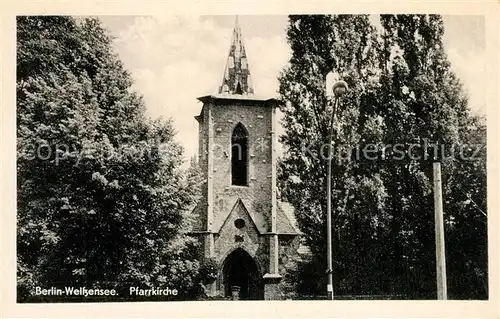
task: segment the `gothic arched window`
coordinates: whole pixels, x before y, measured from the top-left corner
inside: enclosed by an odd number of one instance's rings
[[[240,82],[238,82],[237,85],[235,92],[235,94],[241,94],[239,95],[243,94],[242,88]]]
[[[244,126],[239,122],[234,129],[232,134],[231,143],[231,167],[232,185],[247,186],[248,184],[248,133]]]

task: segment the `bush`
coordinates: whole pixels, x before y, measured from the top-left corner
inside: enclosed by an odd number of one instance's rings
[[[218,271],[218,269],[216,261],[212,258],[208,258],[203,261],[203,262],[200,268],[199,274],[200,276],[200,280],[204,283],[210,283],[214,282],[217,277]]]

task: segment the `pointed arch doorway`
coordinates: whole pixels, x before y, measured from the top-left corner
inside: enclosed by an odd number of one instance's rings
[[[261,273],[257,264],[255,261],[245,250],[239,248],[236,249],[228,255],[224,263],[223,272],[223,279],[225,296],[231,296],[232,294],[231,290],[234,285],[240,287],[239,296],[239,300],[257,300],[264,299],[264,292]]]

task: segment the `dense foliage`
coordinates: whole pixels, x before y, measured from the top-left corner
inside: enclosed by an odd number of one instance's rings
[[[350,90],[341,100],[335,133],[332,184],[333,222],[334,290],[337,295],[395,295],[404,298],[436,298],[433,197],[432,192],[432,162],[438,160],[442,162],[449,297],[487,299],[486,154],[486,131],[484,119],[471,114],[460,83],[449,66],[442,42],[444,27],[441,17],[436,15],[384,15],[380,17],[381,26],[378,30],[365,15],[290,16],[287,37],[293,55],[279,78],[285,134],[280,138],[285,150],[279,171],[282,196],[296,207],[299,223],[313,254],[311,262],[303,267],[302,278],[316,278],[317,285],[299,284],[305,294],[325,294],[325,268],[326,233],[325,218],[326,161],[330,118],[334,99],[325,94],[325,79],[330,70],[348,83]]]
[[[18,301],[29,301],[36,285],[44,288],[68,286],[94,288],[121,288],[131,286],[176,288],[181,294],[191,286],[198,267],[194,257],[196,247],[194,241],[182,233],[190,225],[185,213],[192,207],[198,188],[198,175],[195,170],[181,171],[182,149],[174,140],[175,133],[171,121],[151,120],[145,115],[145,107],[141,97],[131,90],[132,80],[112,49],[110,36],[96,18],[48,17],[18,17],[17,78],[17,134],[18,232],[17,241],[18,263]]]
[[[213,258],[208,258],[204,260],[200,266],[199,272],[200,280],[201,281],[205,283],[212,283],[216,280],[218,271],[218,266],[216,260]]]

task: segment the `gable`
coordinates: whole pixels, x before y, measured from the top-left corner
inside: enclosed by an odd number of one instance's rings
[[[221,230],[228,226],[232,226],[232,222],[237,219],[242,219],[246,222],[246,227],[250,227],[254,229],[256,233],[261,234],[261,232],[256,225],[256,224],[242,200],[238,199],[234,205],[230,212],[224,221],[216,232],[220,234]]]

